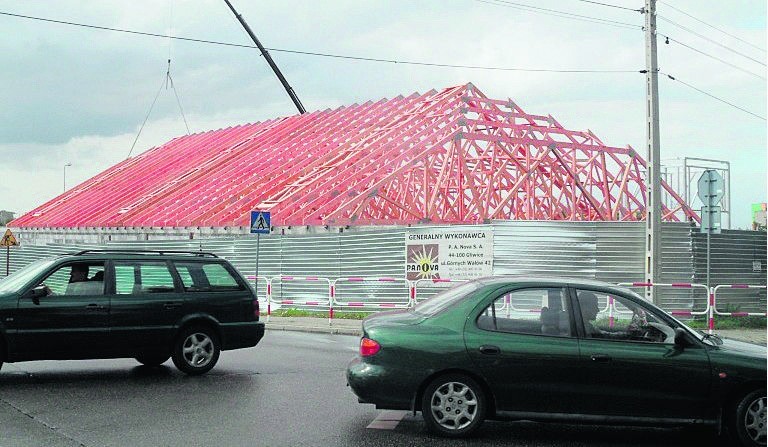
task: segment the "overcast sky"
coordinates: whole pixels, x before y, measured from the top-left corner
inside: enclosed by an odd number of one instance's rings
[[[641,70],[645,65],[643,31],[532,12],[495,0],[335,0],[309,1],[231,0],[279,65],[309,111],[473,82],[487,97],[511,98],[529,113],[553,115],[566,129],[594,131],[609,146],[630,145],[645,155],[644,75],[637,73],[540,73],[428,67],[355,61],[287,53],[278,49],[450,64],[552,69]],[[68,188],[125,159],[166,72],[169,53],[172,76],[192,133],[294,114],[295,108],[257,50],[149,37],[49,23],[0,15],[0,156],[0,208],[23,213],[62,193],[65,163]],[[731,161],[734,227],[748,227],[751,203],[766,201],[766,121],[724,104],[665,77],[660,78],[661,158],[696,157]],[[659,2],[659,32],[673,39],[668,45],[659,40],[659,70],[765,118],[766,114],[766,52],[714,30],[668,6]],[[154,33],[251,45],[251,41],[222,0],[0,1],[0,12]],[[669,4],[760,48],[766,48],[766,1],[667,0]],[[187,132],[172,90],[163,90],[134,150],[134,155]],[[642,14],[577,0],[514,0],[518,4],[526,4],[642,26]],[[643,0],[604,0],[608,3],[633,8],[643,7]],[[734,65],[741,70],[687,48],[684,44]],[[674,22],[715,42],[705,40],[669,22]]]

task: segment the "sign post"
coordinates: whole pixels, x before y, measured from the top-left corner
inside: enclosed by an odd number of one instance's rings
[[[12,233],[10,229],[7,229],[4,235],[0,240],[0,246],[6,246],[6,275],[8,277],[10,268],[10,247],[19,245],[18,241]]]
[[[260,234],[269,234],[271,227],[271,216],[270,212],[257,210],[252,210],[250,216],[250,234],[257,234],[257,251],[256,255],[255,284],[254,288],[256,291],[258,300],[258,289],[259,263],[260,241]]]
[[[707,265],[706,269],[707,281],[706,283],[708,288],[710,287],[710,266],[711,234],[721,234],[721,207],[717,205],[722,199],[724,194],[723,183],[723,178],[717,170],[710,169],[704,171],[698,181],[698,196],[702,203],[701,216],[702,220],[701,227],[701,232],[707,234]]]

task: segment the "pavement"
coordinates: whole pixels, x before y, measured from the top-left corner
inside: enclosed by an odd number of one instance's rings
[[[265,318],[267,330],[274,330],[297,331],[303,332],[347,335],[356,336],[361,336],[362,332],[361,327],[361,320],[345,319],[340,319],[336,318],[330,321],[326,318],[306,317],[279,317],[271,316]],[[766,329],[739,329],[717,330],[716,328],[715,333],[723,337],[757,344],[766,345],[768,340]]]
[[[719,330],[715,329],[715,333],[723,337],[762,345],[766,346],[768,340],[766,329],[739,329]]]
[[[4,364],[0,373],[0,447],[123,447],[146,446],[188,447],[192,446],[337,447],[628,447],[721,447],[713,431],[671,428],[627,427],[612,425],[584,425],[486,421],[476,435],[468,439],[452,439],[436,437],[428,432],[420,414],[377,410],[370,404],[360,404],[344,380],[346,365],[357,354],[359,339],[353,336],[275,331],[267,334],[257,347],[222,352],[217,366],[204,376],[190,377],[178,371],[170,360],[158,367],[146,367],[131,359],[44,361]]]

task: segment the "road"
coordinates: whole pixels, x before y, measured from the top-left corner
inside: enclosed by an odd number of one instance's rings
[[[357,350],[358,337],[279,331],[269,331],[257,348],[222,353],[219,363],[209,374],[199,377],[187,377],[176,370],[170,361],[158,368],[144,367],[129,359],[86,361],[30,362],[4,365],[0,374],[0,446],[185,446],[602,446],[698,446],[716,445],[710,433],[685,430],[543,424],[527,422],[487,422],[476,437],[466,440],[448,440],[431,436],[426,431],[420,416],[383,413],[368,405],[359,404],[345,383],[343,373],[347,363]],[[376,419],[374,426],[391,426],[387,429],[367,428]],[[399,422],[380,421],[402,418]]]

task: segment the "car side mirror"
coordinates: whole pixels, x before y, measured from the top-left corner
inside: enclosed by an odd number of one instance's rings
[[[681,328],[676,328],[675,331],[674,343],[676,347],[678,347],[682,348],[688,345],[688,342],[687,337],[685,332],[686,331]]]
[[[25,298],[30,298],[34,304],[39,305],[40,302],[39,299],[48,295],[50,290],[44,285],[39,285],[25,294]]]

